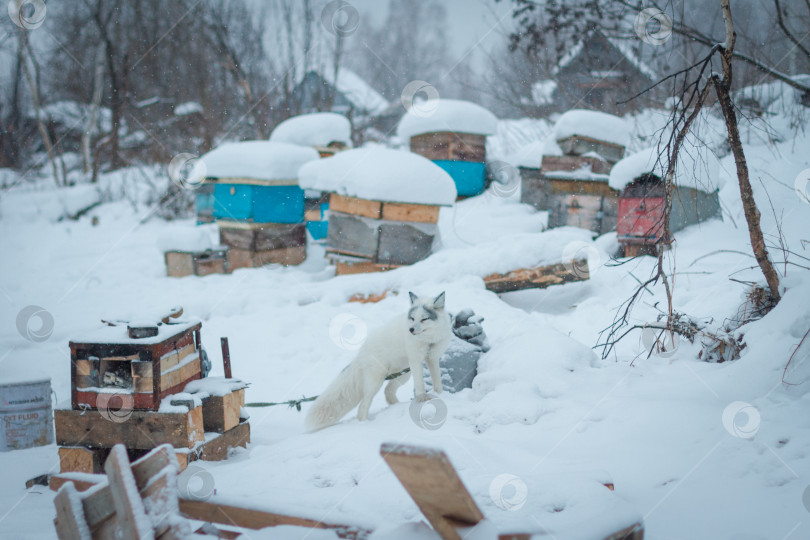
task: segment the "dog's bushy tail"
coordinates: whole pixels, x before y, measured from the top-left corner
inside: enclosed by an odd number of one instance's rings
[[[362,396],[362,379],[361,374],[354,364],[350,364],[334,380],[313,403],[305,418],[305,425],[308,431],[315,431],[327,427],[336,423],[351,410],[360,403]]]

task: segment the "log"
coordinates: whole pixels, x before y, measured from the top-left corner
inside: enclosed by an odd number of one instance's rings
[[[222,396],[211,396],[202,400],[202,407],[205,432],[211,432],[224,433],[239,425],[241,404],[240,403],[238,393],[232,392]]]
[[[567,263],[560,263],[516,270],[505,274],[492,273],[484,278],[485,287],[492,292],[501,293],[534,288],[545,288],[549,286],[578,281],[589,280],[587,259],[578,259]],[[576,268],[577,272],[572,272],[570,268]]]
[[[178,448],[189,448],[204,440],[204,431],[201,406],[186,413],[161,413],[149,411],[132,411],[123,422],[108,421],[98,410],[73,410],[59,409],[53,410],[57,444],[61,446],[85,446],[93,448],[110,448],[116,444],[121,443],[132,449],[152,449],[160,444],[167,443]]]

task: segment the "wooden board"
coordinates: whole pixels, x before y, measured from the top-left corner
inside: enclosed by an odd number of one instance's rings
[[[196,344],[191,343],[180,349],[177,349],[172,353],[160,359],[160,371],[163,373],[180,363],[187,356],[196,352]],[[144,366],[143,376],[149,376]],[[133,374],[135,374],[136,367],[134,362],[133,365]],[[142,364],[151,364],[145,362]]]
[[[235,391],[222,396],[212,396],[203,399],[202,405],[204,424],[204,428],[206,432],[212,432],[223,433],[233,428],[239,424],[241,403],[239,396]]]
[[[549,286],[578,281],[583,281],[589,278],[586,259],[578,259],[569,263],[560,263],[517,270],[504,274],[490,274],[484,278],[485,285],[488,290],[499,293],[535,288],[545,288]],[[570,271],[572,266],[582,270],[575,272]]]
[[[334,193],[330,195],[329,205],[330,211],[377,219],[381,218],[381,211],[382,203],[379,201],[375,201],[358,198],[339,195]]]
[[[108,478],[110,492],[115,510],[119,534],[116,536],[122,540],[138,540],[154,538],[150,520],[146,514],[143,502],[137,493],[133,493],[129,486],[135,485],[135,479],[131,469],[126,450],[123,446],[118,445],[113,448],[104,468]]]
[[[482,135],[465,133],[458,133],[446,131],[422,134],[411,137],[410,142],[411,151],[431,160],[442,160],[484,162],[486,156],[485,147],[486,137]]]
[[[161,373],[160,382],[160,390],[163,391],[179,386],[184,385],[192,380],[200,379],[201,371],[201,360],[198,354],[195,353],[195,358],[182,365],[175,366],[168,371]]]
[[[380,453],[393,472],[438,534],[445,540],[462,540],[456,527],[475,525],[485,518],[443,451],[406,445],[385,443],[381,446]]]
[[[384,203],[382,207],[382,219],[394,221],[402,221],[428,223],[437,223],[438,221],[440,208],[438,206],[417,204],[397,203]]]
[[[609,162],[593,157],[587,156],[565,155],[559,156],[543,155],[541,165],[541,170],[545,172],[558,171],[572,172],[584,168],[589,167],[592,172],[596,174],[609,174],[612,167]]]
[[[170,277],[184,277],[194,274],[194,265],[192,253],[188,252],[169,251],[164,254],[164,256],[167,274]]]
[[[62,446],[58,450],[60,465],[60,473],[77,472],[91,474],[97,474],[103,472],[103,459],[107,453],[99,449],[92,449],[81,446]]]
[[[260,227],[238,228],[221,223],[219,228],[220,234],[220,243],[234,249],[253,251],[264,251],[290,247],[304,246],[306,242],[306,224],[276,224],[270,223],[264,224]]]
[[[256,530],[274,526],[289,525],[303,527],[334,530],[338,537],[354,540],[369,536],[371,531],[351,526],[327,523],[315,520],[286,515],[263,510],[245,508],[219,503],[215,499],[203,500],[193,500],[181,498],[179,504],[181,513],[191,519],[216,523],[248,529]]]
[[[607,160],[608,162],[615,163],[621,159],[624,155],[625,147],[623,146],[581,135],[574,135],[557,140],[557,143],[564,154],[582,155],[591,152],[595,152]]]
[[[59,409],[53,410],[57,444],[61,446],[85,446],[95,448],[110,448],[119,442],[131,449],[151,449],[166,442],[177,448],[189,448],[204,440],[204,432],[201,406],[187,413],[161,413],[149,411],[134,411],[122,422],[109,421],[96,410],[73,410]]]
[[[229,265],[231,271],[242,268],[258,268],[270,264],[281,264],[287,266],[301,264],[306,258],[306,246],[297,246],[264,251],[251,251],[231,248],[230,253]]]
[[[418,228],[406,223],[381,222],[379,229],[379,241],[375,263],[387,265],[409,265],[427,258],[432,251],[433,242],[438,230],[437,225],[426,224]]]
[[[371,294],[364,294],[358,293],[351,296],[348,301],[350,302],[363,303],[376,303],[381,301],[387,297],[389,292],[388,290],[387,290],[380,294],[369,293]]]
[[[379,221],[339,212],[331,211],[326,244],[328,252],[338,253],[372,260],[376,257],[379,239]]]
[[[83,524],[79,520],[83,513],[80,500],[75,493],[76,491],[74,486],[68,485],[54,497],[54,503],[56,510],[56,517],[54,521],[57,535],[61,540],[84,540],[82,532],[84,529]]]
[[[386,265],[367,262],[363,262],[351,263],[338,261],[335,263],[337,276],[364,273],[382,272],[398,268],[398,265]]]
[[[218,436],[206,442],[198,448],[196,453],[202,461],[219,461],[227,459],[229,450],[238,447],[246,448],[250,440],[250,427],[249,422],[245,421],[238,424],[234,427]]]

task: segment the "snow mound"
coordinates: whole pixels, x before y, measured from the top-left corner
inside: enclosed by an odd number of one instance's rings
[[[192,173],[192,177],[203,175],[213,178],[250,178],[268,180],[285,180],[296,179],[299,168],[307,162],[320,159],[318,152],[312,148],[287,143],[266,141],[244,141],[246,142],[227,143],[203,155],[196,164]]]
[[[557,141],[575,135],[584,136],[603,141],[620,145],[626,147],[630,141],[631,126],[623,119],[609,114],[596,111],[575,109],[562,114],[556,123],[552,132]]]
[[[457,195],[455,185],[449,174],[426,158],[410,152],[374,147],[340,152],[334,156],[305,164],[299,171],[301,188],[330,192],[372,200],[438,205],[452,205]]]
[[[270,135],[270,141],[295,144],[305,146],[327,146],[332,142],[339,142],[349,146],[351,142],[351,123],[344,115],[328,112],[323,112],[296,116],[281,122]]]
[[[420,116],[422,113],[413,108],[404,115],[397,129],[397,134],[401,140],[405,141],[416,135],[427,133],[448,131],[452,132],[491,135],[496,132],[498,121],[494,114],[479,105],[467,101],[447,99],[438,99],[436,110],[428,116]]]
[[[200,103],[192,101],[188,101],[190,102],[185,102],[178,105],[174,108],[173,113],[176,116],[185,116],[196,113],[200,114],[204,114],[204,108]]]
[[[545,155],[562,155],[562,151],[553,139],[549,139],[545,141],[534,141],[525,145],[515,152],[506,156],[504,160],[514,166],[527,168],[538,169],[541,167],[542,157]]]
[[[719,161],[715,155],[704,146],[689,143],[688,138],[679,152],[678,161],[675,168],[674,182],[679,186],[710,192],[723,186],[725,177],[721,173]],[[618,161],[609,174],[609,186],[620,191],[637,178],[645,174],[653,174],[663,179],[666,169],[667,157],[663,149],[659,158],[659,150],[655,147],[650,147]]]
[[[160,251],[164,253],[168,251],[178,251],[191,252],[204,251],[213,247],[213,243],[207,231],[201,228],[193,227],[171,227],[162,232],[158,239],[158,247]]]

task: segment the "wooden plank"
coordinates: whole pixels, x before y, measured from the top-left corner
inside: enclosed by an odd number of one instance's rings
[[[60,464],[60,473],[77,472],[92,474],[97,474],[103,471],[102,456],[97,449],[91,449],[81,446],[70,447],[70,446],[59,447],[58,452]]]
[[[115,516],[115,506],[111,496],[107,477],[103,475],[105,486],[99,489],[94,490],[90,493],[85,495],[82,500],[84,512],[88,526],[92,529],[96,529],[104,522]]]
[[[321,216],[321,211],[319,207],[314,209],[310,209],[305,211],[305,215],[304,220],[310,222],[317,222],[321,221],[322,217]]]
[[[583,281],[589,279],[587,261],[586,259],[578,259],[569,263],[560,263],[544,266],[516,270],[505,274],[491,274],[483,278],[487,289],[496,293],[501,293],[534,288],[545,288],[549,286],[578,281]],[[579,270],[573,273],[570,269],[574,267]]]
[[[187,252],[169,251],[164,254],[167,275],[170,277],[183,277],[194,274],[193,254]]]
[[[543,173],[543,178],[548,181],[547,190],[549,195],[558,194],[589,195],[600,196],[616,200],[618,197],[618,191],[611,188],[606,181],[600,181],[554,178],[553,176]]]
[[[227,248],[220,250],[210,250],[205,252],[195,253],[193,258],[194,270],[194,274],[198,276],[204,276],[214,274],[224,274],[228,273],[227,258]]]
[[[254,250],[261,252],[286,248],[306,246],[306,225],[303,223],[296,224],[268,224],[263,228],[255,229]]]
[[[286,266],[298,265],[302,263],[306,260],[306,245],[292,247],[287,247],[263,251],[257,251],[252,254],[253,262],[253,267],[259,267],[271,264],[280,264]]]
[[[206,178],[206,183],[212,183],[248,185],[269,186],[298,186],[298,178],[282,179],[263,179],[240,177],[223,177],[221,178]]]
[[[160,390],[163,391],[173,387],[178,386],[188,381],[192,380],[193,376],[201,373],[201,362],[198,354],[195,351],[193,359],[184,364],[180,364],[176,365],[168,371],[161,373],[160,386]]]
[[[365,294],[357,293],[351,296],[348,301],[350,302],[363,303],[376,303],[381,301],[386,298],[389,292],[388,290],[387,290],[380,294],[371,293]]]
[[[176,349],[175,352],[167,356],[162,357],[160,361],[161,374],[178,364],[190,354],[196,353],[196,349],[195,344],[191,343],[180,349]]]
[[[609,174],[612,167],[610,163],[604,160],[589,156],[562,155],[558,156],[542,155],[541,170],[545,172],[554,171],[561,171],[572,172],[584,168],[589,168],[594,174]]]
[[[441,537],[445,540],[462,540],[456,529],[460,526],[474,526],[485,518],[444,452],[440,450],[406,445],[385,443],[381,446],[380,453],[395,475],[417,505],[422,513]]]
[[[460,133],[444,131],[421,134],[412,137],[410,141],[410,150],[431,160],[440,160],[484,162],[486,157],[485,148],[486,137],[478,134]]]
[[[96,410],[74,410],[58,409],[54,410],[54,418],[57,444],[61,446],[78,446],[82,445],[94,448],[110,448],[119,442],[131,449],[151,449],[160,444],[167,443],[178,448],[188,448],[205,439],[200,406],[187,413],[161,413],[149,411],[134,411],[122,422],[109,421]]]
[[[154,534],[142,500],[137,492],[135,480],[129,462],[126,449],[123,445],[117,444],[112,449],[105,465],[105,470],[109,483],[110,493],[115,509],[120,540],[154,540]]]
[[[219,229],[219,240],[221,245],[226,245],[232,249],[255,250],[255,228],[245,229],[226,227],[220,224]]]
[[[339,195],[332,193],[330,197],[329,207],[331,212],[337,212],[376,219],[381,218],[381,211],[382,203],[379,201],[375,201]]]
[[[409,265],[425,259],[431,254],[434,239],[438,231],[437,226],[432,224],[425,224],[417,228],[406,223],[382,222],[379,228],[379,242],[377,253],[376,263],[391,265]]]
[[[382,219],[394,221],[403,221],[427,223],[438,223],[440,207],[438,206],[417,204],[397,203],[384,203],[382,207]]]
[[[102,474],[96,474],[90,475],[82,473],[58,473],[50,476],[49,483],[49,489],[52,491],[58,491],[64,484],[69,482],[73,483],[76,489],[81,492],[101,483],[106,481],[106,477]]]
[[[242,528],[256,530],[274,526],[289,525],[303,527],[334,530],[338,537],[354,540],[368,537],[372,532],[353,526],[326,523],[311,519],[292,516],[262,510],[245,508],[219,503],[213,500],[195,500],[180,498],[180,512],[188,518]]]
[[[333,211],[330,216],[326,245],[329,251],[365,258],[372,260],[376,257],[379,239],[379,226],[381,222],[343,213]]]
[[[205,432],[213,432],[222,433],[231,429],[239,424],[240,407],[239,396],[232,392],[222,396],[213,396],[203,399],[202,409],[204,421],[204,426]]]
[[[84,514],[77,491],[72,484],[66,484],[59,491],[54,499],[54,503],[56,510],[56,517],[54,521],[57,535],[60,540],[86,540],[89,532],[88,528],[83,519]]]
[[[336,276],[363,273],[383,272],[397,268],[399,267],[396,265],[386,265],[367,262],[350,263],[338,261],[336,263]]]
[[[206,461],[219,461],[227,459],[229,450],[238,447],[246,448],[250,440],[250,427],[249,422],[245,421],[216,437],[206,442],[198,448],[199,452],[199,459]]]

